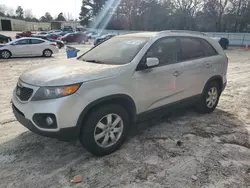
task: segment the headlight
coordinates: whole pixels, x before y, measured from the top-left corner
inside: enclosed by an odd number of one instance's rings
[[[37,92],[35,94],[32,99],[32,101],[37,101],[42,100],[53,99],[62,97],[74,94],[80,87],[82,85],[79,83],[77,84],[76,84],[65,86],[56,86],[52,87],[52,86],[47,87],[43,87],[39,88]]]

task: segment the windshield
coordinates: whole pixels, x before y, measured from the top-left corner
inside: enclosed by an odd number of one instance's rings
[[[114,37],[99,45],[94,48],[79,58],[79,60],[96,63],[111,64],[125,64],[131,62],[136,55],[142,48],[146,43],[149,39],[145,37]]]

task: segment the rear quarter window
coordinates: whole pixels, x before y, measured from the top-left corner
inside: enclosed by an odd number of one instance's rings
[[[200,39],[202,46],[204,49],[206,53],[206,56],[211,56],[218,55],[218,53],[211,44],[207,41],[203,39]]]

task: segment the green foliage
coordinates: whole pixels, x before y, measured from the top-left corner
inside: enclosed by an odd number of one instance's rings
[[[62,12],[61,12],[56,19],[56,21],[66,21],[65,17],[64,17]]]
[[[113,6],[109,4],[105,4],[108,0],[83,0],[80,15],[80,21],[82,25],[90,26],[93,25],[99,27],[104,24],[92,24],[90,22],[96,22],[99,13],[104,9],[108,9],[108,15],[104,16],[103,20],[107,17],[112,17],[104,27],[108,29],[135,30],[148,30],[152,31],[156,30],[175,29],[196,30],[205,31],[213,31],[248,32],[250,29],[250,0],[121,0],[119,6],[114,10]]]
[[[16,12],[17,18],[22,19],[23,19],[24,12],[22,7],[20,6],[18,6],[16,10]]]

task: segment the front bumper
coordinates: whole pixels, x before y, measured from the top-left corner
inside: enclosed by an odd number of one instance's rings
[[[77,126],[68,128],[63,128],[55,132],[50,132],[38,129],[30,120],[26,119],[23,113],[12,104],[12,106],[13,112],[16,118],[20,123],[31,131],[39,135],[48,137],[52,138],[56,138],[60,140],[64,140],[66,141],[73,140],[77,139],[79,134],[79,130]]]

